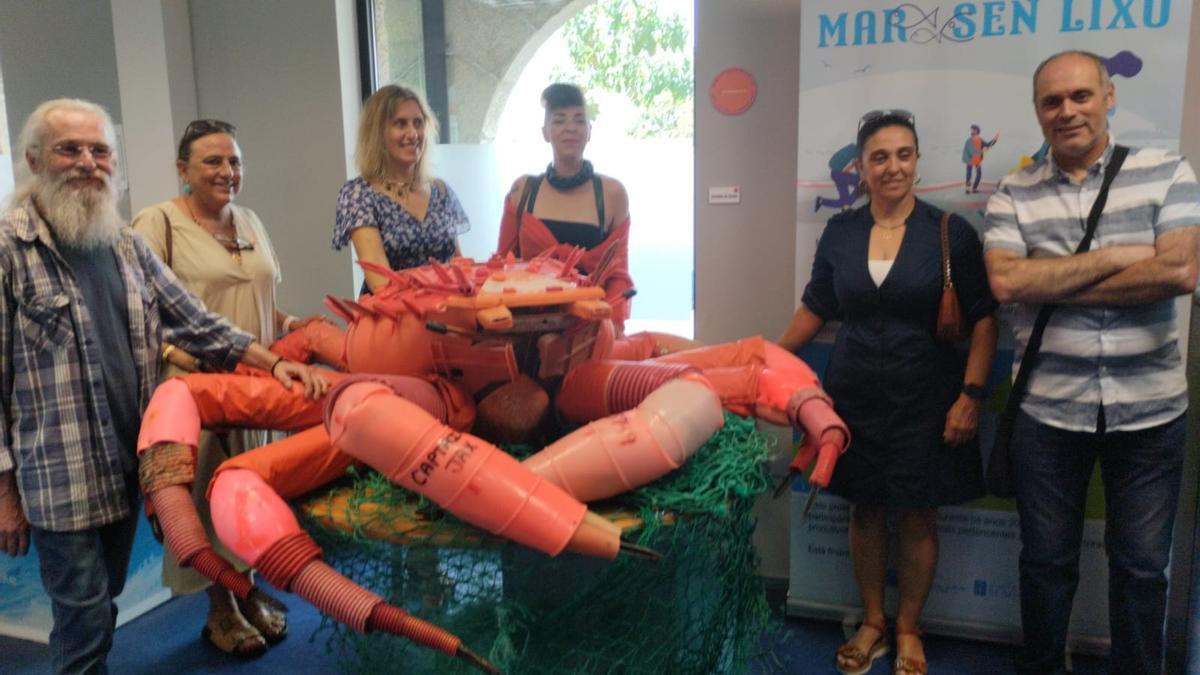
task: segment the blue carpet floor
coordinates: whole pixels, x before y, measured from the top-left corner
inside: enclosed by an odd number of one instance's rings
[[[228,673],[242,675],[338,673],[338,656],[327,651],[323,636],[313,637],[322,620],[315,608],[293,597],[289,599],[289,636],[258,659],[242,660],[221,653],[198,637],[208,605],[203,593],[177,597],[118,629],[108,663],[110,672],[118,675],[150,673]],[[752,666],[751,673],[837,673],[832,665],[836,648],[844,641],[839,623],[785,618],[781,642],[774,649],[775,659]],[[1010,672],[1013,647],[927,636],[926,649],[932,673],[969,675]],[[49,672],[49,653],[45,644],[0,637],[0,673],[7,675],[35,675]],[[1073,671],[1085,675],[1106,673],[1107,662],[1102,658],[1076,656]],[[870,672],[874,675],[890,674],[890,660],[881,658]],[[780,593],[769,594],[777,610],[783,606]],[[399,664],[396,672],[404,672]]]

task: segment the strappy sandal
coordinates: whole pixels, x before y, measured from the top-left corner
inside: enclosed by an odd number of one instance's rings
[[[238,609],[245,618],[270,645],[276,644],[288,635],[288,626],[286,617],[287,607],[280,601],[263,591],[259,587],[253,586],[246,600],[238,598],[236,602]]]
[[[877,631],[880,635],[866,652],[848,642],[838,648],[835,660],[835,668],[844,675],[862,675],[870,670],[875,661],[888,653],[890,647],[887,637],[887,627],[864,621],[859,628],[866,626]]]
[[[914,658],[897,656],[893,664],[893,675],[926,675],[928,669],[926,661]],[[914,631],[897,631],[897,650],[899,650],[899,641],[898,637],[902,635],[912,636],[920,639],[922,635],[920,630]]]
[[[260,657],[267,649],[267,643],[265,639],[254,626],[247,622],[245,618],[235,610],[215,615],[215,626],[214,615],[210,615],[201,633],[202,637],[218,649],[227,654],[247,658]]]

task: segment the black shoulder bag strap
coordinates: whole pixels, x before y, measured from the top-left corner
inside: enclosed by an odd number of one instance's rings
[[[594,190],[599,223],[597,223],[602,234],[607,235],[608,231],[606,221],[606,216],[604,204],[604,195],[602,181],[601,177],[597,175],[592,178]]]
[[[514,253],[519,258],[521,257],[520,248],[520,233],[523,216],[526,211],[526,207],[528,204],[528,212],[532,214],[536,197],[537,191],[544,174],[527,177],[517,209],[516,217],[517,233],[514,245]]]
[[[1007,464],[1007,451],[1014,424],[1041,346],[1042,340],[1049,318],[1058,307],[1054,304],[1044,304],[1036,317],[1004,410],[998,423],[997,432],[988,468],[988,484],[993,493],[1003,497],[1012,496],[1011,468],[999,465],[1000,460]],[[1110,185],[1120,169],[1129,151],[1128,147],[1116,145],[1105,171],[1101,186],[1087,219],[1085,233],[1075,252],[1077,254],[1085,252],[1090,248],[1098,222],[1106,203]],[[1003,478],[997,474],[1002,470],[1008,475]],[[997,449],[1001,451],[1006,457],[998,457]]]

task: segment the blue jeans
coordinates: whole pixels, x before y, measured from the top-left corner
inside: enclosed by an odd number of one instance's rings
[[[1105,547],[1109,564],[1110,672],[1126,674],[1145,673],[1155,675],[1161,672],[1167,584],[1166,569],[1169,559],[1173,523],[1180,484],[1186,431],[1186,416],[1159,426],[1139,431],[1073,432],[1046,426],[1022,412],[1016,420],[1010,452],[1021,528],[1020,589],[1024,644],[1015,661],[1018,673],[1064,673],[1063,658],[1072,603],[1079,579],[1078,571],[1087,487],[1096,459],[1100,462],[1106,502]]]
[[[54,532],[35,527],[30,530],[39,559],[42,583],[52,602],[53,627],[50,634],[50,646],[52,665],[55,673],[108,673],[105,662],[112,645],[117,613],[114,600],[123,590],[138,520],[137,495],[135,486],[131,499],[133,508],[129,516],[111,524],[96,528],[71,532]]]

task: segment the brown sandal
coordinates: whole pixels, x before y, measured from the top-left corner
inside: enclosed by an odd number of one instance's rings
[[[897,656],[893,664],[893,675],[927,675],[927,661],[908,657]],[[922,635],[920,630],[914,631],[897,631],[897,650],[899,650],[899,636],[903,635],[916,637],[920,639]]]
[[[268,644],[274,645],[287,636],[288,626],[286,616],[287,608],[283,603],[267,594],[258,587],[254,585],[245,601],[239,598],[236,602],[238,609],[248,622],[258,631]]]
[[[260,657],[267,649],[267,643],[265,639],[253,625],[249,624],[243,616],[235,610],[210,616],[201,632],[202,637],[224,653],[246,658]]]
[[[835,668],[844,675],[862,675],[870,670],[874,662],[879,658],[886,655],[890,648],[887,638],[887,627],[864,621],[859,628],[866,626],[877,631],[880,635],[871,646],[869,650],[865,652],[848,641],[838,648],[835,660]]]

